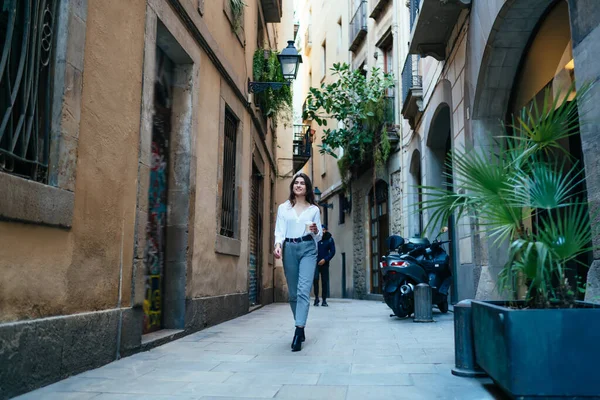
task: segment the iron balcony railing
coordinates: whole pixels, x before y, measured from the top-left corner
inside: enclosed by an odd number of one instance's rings
[[[310,125],[295,124],[293,127],[293,131],[294,135],[293,140],[293,154],[294,158],[308,158],[311,156],[312,142],[310,136]]]
[[[401,75],[402,79],[402,99],[404,104],[406,102],[410,93],[414,89],[422,89],[422,77],[419,73],[419,63],[420,57],[416,55],[408,55]]]
[[[422,0],[410,0],[410,27],[411,31],[412,31],[413,26],[419,11],[420,4]]]
[[[367,31],[367,24],[368,20],[367,15],[367,0],[361,0],[350,23],[350,43],[351,41],[350,51],[355,51],[366,35]]]

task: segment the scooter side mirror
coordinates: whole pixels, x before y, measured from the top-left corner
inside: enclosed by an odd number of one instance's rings
[[[436,237],[435,237],[434,241],[438,240],[438,239],[441,235],[445,233],[449,230],[447,226],[443,226],[445,227],[442,227],[440,231]]]
[[[396,249],[403,245],[405,242],[404,238],[400,236],[396,235],[392,235],[386,239],[386,244],[389,252]]]

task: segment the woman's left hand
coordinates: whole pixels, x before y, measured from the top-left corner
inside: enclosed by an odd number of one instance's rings
[[[314,234],[318,234],[318,228],[316,224],[317,223],[313,223],[310,227],[310,231]]]

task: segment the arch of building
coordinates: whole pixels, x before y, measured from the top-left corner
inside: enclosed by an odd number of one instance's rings
[[[422,216],[419,212],[418,205],[421,200],[421,192],[419,188],[422,184],[422,159],[419,142],[412,151],[408,167],[409,174],[408,175],[408,215],[407,234],[409,238],[417,234],[421,235],[424,226]]]
[[[422,141],[423,143],[421,152],[422,156],[421,177],[423,185],[441,187],[443,182],[443,178],[442,173],[445,160],[445,149],[449,134],[451,141],[453,137],[452,111],[452,89],[451,84],[447,79],[443,79],[438,82],[428,103],[427,108],[435,111],[424,113],[424,119],[421,125],[422,129]],[[428,216],[426,211],[423,217],[427,226]]]
[[[531,38],[539,23],[557,0],[495,0],[483,2],[474,2],[472,21],[472,27],[476,19],[482,22],[484,14],[497,16],[492,24],[479,23],[483,31],[478,32],[480,36],[471,47],[470,61],[480,66],[472,65],[471,72],[472,82],[476,83],[474,96],[472,116],[474,120],[503,119],[507,112],[514,81],[520,66],[523,55],[527,49]],[[482,37],[487,37],[485,45],[481,46]]]
[[[467,59],[467,92],[471,100],[472,118],[470,122],[473,140],[472,145],[482,151],[493,151],[488,134],[498,132],[508,112],[512,112],[511,96],[515,94],[515,83],[523,66],[533,40],[546,17],[559,5],[566,9],[567,0],[491,0],[484,2],[474,2],[471,12],[469,37],[470,43]],[[482,267],[476,294],[477,298],[493,299],[500,297],[495,288],[497,274],[506,261],[506,248],[493,243],[482,237],[477,237],[479,245],[475,251],[480,254],[479,260]],[[590,143],[589,148],[600,145],[600,140],[592,138],[598,134],[598,126],[588,125],[581,128],[589,200],[593,203],[600,193],[600,178],[590,172],[600,168],[600,162],[595,155],[585,151],[586,142]],[[568,0],[568,9],[570,25],[574,47],[586,35],[591,32],[583,28],[590,25],[589,20],[598,19],[599,14],[591,5],[580,1]],[[590,68],[593,63],[589,57],[589,49],[582,46],[582,50],[573,49],[574,65],[582,67],[583,72],[575,71],[578,87],[582,85],[588,77],[600,72],[597,67]],[[588,281],[600,282],[600,261],[594,261],[588,276]],[[600,238],[596,231],[595,245],[600,244]],[[592,95],[600,100],[600,89]],[[600,294],[600,285],[596,285],[596,295]],[[600,252],[596,252],[594,259],[600,259]]]

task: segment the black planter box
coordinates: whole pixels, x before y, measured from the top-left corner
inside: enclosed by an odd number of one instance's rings
[[[529,309],[523,310],[507,308],[505,302],[494,302],[472,301],[472,317],[476,362],[502,389],[517,399],[556,398],[600,398],[600,306],[588,303],[578,303],[578,308],[570,309]]]

